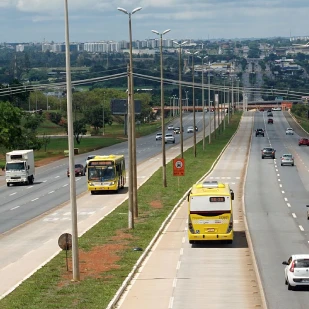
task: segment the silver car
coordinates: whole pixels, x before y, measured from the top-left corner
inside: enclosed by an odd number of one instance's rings
[[[193,133],[194,131],[194,127],[193,126],[189,126],[187,129],[187,133]]]
[[[161,140],[162,140],[162,133],[157,133],[156,136],[156,141]]]
[[[294,135],[294,132],[292,128],[287,128],[286,131],[286,135]]]
[[[165,144],[168,143],[175,143],[175,138],[173,134],[171,133],[166,133],[165,136]]]
[[[281,157],[281,166],[285,165],[289,165],[294,166],[294,158],[292,154],[283,154]]]

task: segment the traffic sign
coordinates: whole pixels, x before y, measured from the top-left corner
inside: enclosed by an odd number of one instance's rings
[[[185,163],[184,159],[180,158],[175,158],[177,159],[173,159],[173,176],[184,176],[185,174]]]

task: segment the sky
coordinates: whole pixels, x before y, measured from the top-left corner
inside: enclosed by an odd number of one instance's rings
[[[309,0],[303,0],[167,0],[67,0],[69,9],[69,29],[71,42],[94,42],[110,40],[116,41],[129,40],[129,16],[117,10],[118,6],[130,12],[137,7],[143,8],[131,16],[132,24],[132,40],[139,40],[150,39],[159,37],[150,30],[155,30],[161,33],[168,29],[172,30],[163,37],[177,40],[188,39],[216,39],[255,38],[301,36],[309,35]],[[64,42],[65,38],[64,25],[64,6],[65,0],[0,0],[0,27],[1,31],[0,42],[51,42]]]

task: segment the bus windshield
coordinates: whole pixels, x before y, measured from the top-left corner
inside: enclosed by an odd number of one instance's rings
[[[90,166],[88,169],[88,180],[93,181],[105,181],[114,180],[115,176],[115,170],[113,166]]]
[[[190,212],[194,212],[221,211],[230,211],[231,207],[230,198],[226,196],[224,197],[211,197],[199,196],[195,196],[191,198],[190,205]]]

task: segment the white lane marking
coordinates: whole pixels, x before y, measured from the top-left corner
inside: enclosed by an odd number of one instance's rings
[[[48,192],[48,194],[51,194],[55,192],[56,191],[52,191]]]
[[[33,188],[33,186],[29,186],[29,187],[26,188],[28,189]]]
[[[278,183],[279,182],[282,180],[278,179]]]
[[[81,178],[76,178],[76,182],[77,181],[81,180]]]
[[[290,203],[287,203],[287,206],[290,207],[291,207]]]
[[[177,278],[174,278],[173,281],[173,288],[175,288],[177,284]]]
[[[292,213],[293,218],[296,218],[296,214],[294,213]]]
[[[179,270],[180,269],[181,261],[179,261],[178,260],[176,269]]]
[[[287,202],[289,200],[286,198],[283,199]]]
[[[32,253],[33,252],[35,251],[33,250],[30,251],[23,255],[23,257],[24,257]]]
[[[182,238],[182,243],[185,243],[185,237]]]
[[[44,183],[48,181],[46,180],[45,180],[41,182],[43,182]]]
[[[280,185],[278,186],[282,188],[282,184],[278,184]]]
[[[56,176],[55,179],[60,177],[61,176]]]
[[[280,176],[280,174],[277,174],[277,176]]]
[[[300,224],[299,226],[300,230],[303,231],[304,231],[304,229]]]
[[[9,195],[12,196],[18,193],[16,192],[12,193]]]
[[[284,191],[280,191],[284,194],[286,192]]]
[[[67,185],[69,184],[65,184],[65,185],[62,186],[64,187],[69,186]]]
[[[278,172],[278,169],[276,169],[276,172]]]
[[[20,207],[21,206],[17,206],[12,208],[9,210],[14,210]]]
[[[38,200],[40,198],[36,198],[32,200],[30,201],[32,202]]]
[[[171,309],[173,308],[173,305],[174,297],[170,297],[169,306],[168,308]]]
[[[184,255],[183,254],[184,249],[182,247],[180,250],[180,255]]]

